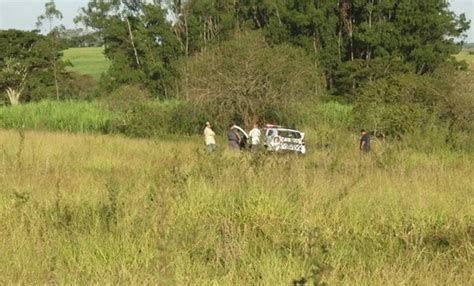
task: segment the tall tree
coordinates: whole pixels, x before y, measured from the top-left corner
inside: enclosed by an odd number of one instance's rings
[[[11,105],[18,105],[25,86],[28,74],[28,67],[23,63],[13,58],[7,58],[2,69],[0,73],[0,79],[1,83],[4,87]]]
[[[55,88],[56,96],[57,101],[60,99],[59,81],[59,76],[58,59],[57,55],[60,49],[60,43],[59,39],[61,31],[65,30],[63,25],[54,25],[54,21],[61,21],[63,17],[62,13],[57,9],[54,0],[51,0],[45,4],[45,12],[37,18],[36,26],[39,28],[43,27],[46,25],[48,29],[48,37],[50,40],[51,63],[53,72]]]
[[[140,84],[145,86],[151,91],[165,97],[169,95],[176,76],[175,63],[182,53],[178,40],[174,33],[170,22],[166,19],[167,13],[159,3],[150,3],[138,0],[133,1],[119,0],[108,1],[102,0],[92,0],[82,10],[81,15],[75,19],[98,31],[102,35],[105,46],[105,54],[112,62],[107,76],[104,82],[107,86],[112,88],[118,84]]]
[[[187,91],[185,99],[195,103],[204,103],[209,109],[212,116],[222,122],[237,120],[243,122],[246,127],[250,127],[255,120],[259,119],[264,121],[281,120],[286,116],[295,112],[295,102],[301,103],[319,95],[320,85],[319,77],[310,59],[304,50],[287,44],[274,47],[269,47],[260,32],[240,33],[232,40],[210,48],[198,56],[190,58],[188,70],[189,80],[184,83],[184,87]]]
[[[9,97],[11,105],[26,101],[38,100],[51,97],[55,90],[53,73],[51,64],[53,55],[50,51],[50,40],[36,31],[4,30],[0,32],[0,92],[6,92]],[[59,64],[58,69],[58,74],[64,74],[64,66]]]
[[[342,81],[350,84],[352,89],[367,82],[372,82],[373,76],[366,72],[367,68],[373,65],[370,61],[377,59],[376,66],[380,66],[380,58],[387,63],[392,63],[398,58],[412,66],[417,73],[429,73],[445,62],[450,60],[458,48],[455,40],[462,36],[469,27],[469,23],[463,14],[456,16],[449,8],[449,3],[444,0],[429,0],[423,1],[401,0],[288,0],[283,1],[243,0],[238,3],[248,3],[247,10],[254,11],[260,20],[257,26],[263,28],[270,42],[277,44],[287,42],[303,47],[316,58],[325,71],[329,90],[333,87],[339,88]],[[341,79],[340,76],[352,76],[354,80]],[[349,70],[359,74],[355,76],[349,74]],[[270,3],[277,7],[272,10],[270,5],[265,3]],[[263,12],[265,16],[258,16]],[[365,62],[361,66],[360,61]]]

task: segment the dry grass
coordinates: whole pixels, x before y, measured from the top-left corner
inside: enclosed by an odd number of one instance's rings
[[[201,138],[191,137],[175,141],[135,140],[109,136],[57,134],[36,132],[0,131],[0,284],[97,283],[216,285],[287,285],[304,277],[309,283],[390,285],[399,284],[414,285],[473,285],[472,269],[474,230],[474,163],[469,155],[447,151],[422,153],[400,148],[392,144],[376,144],[373,154],[363,157],[354,148],[356,137],[345,133],[338,139],[347,143],[317,148],[317,137],[309,133],[310,152],[306,157],[240,154],[223,151],[211,155],[204,153]]]

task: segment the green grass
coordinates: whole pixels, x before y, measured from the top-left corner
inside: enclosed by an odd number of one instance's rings
[[[97,47],[92,47],[88,48],[71,48],[63,51],[65,60],[69,60],[74,66],[69,68],[68,70],[76,72],[80,74],[89,75],[96,79],[99,79],[101,74],[107,71],[110,64],[103,54],[103,48]]]
[[[474,51],[474,43],[468,43],[463,46],[463,50],[470,51]]]
[[[217,153],[210,155],[205,152],[201,137],[186,137],[172,141],[128,139],[116,136],[83,135],[37,132],[0,131],[0,284],[147,284],[170,285],[292,285],[292,280],[307,279],[309,285],[439,285],[472,285],[474,207],[474,157],[442,149],[428,153],[415,151],[392,143],[375,143],[372,154],[362,157],[357,150],[357,134],[341,133],[337,146],[316,147],[317,134],[308,133],[308,153],[305,157],[256,154],[237,154],[226,151],[224,138],[219,138]]]
[[[469,51],[461,51],[456,57],[457,59],[462,61],[463,59],[468,64],[471,69],[474,69],[474,54],[469,54]]]
[[[15,129],[22,128],[27,129],[60,131],[73,132],[100,132],[106,130],[108,122],[113,116],[97,102],[69,102],[43,101],[38,103],[23,104],[16,106],[8,106],[0,107],[0,128]]]

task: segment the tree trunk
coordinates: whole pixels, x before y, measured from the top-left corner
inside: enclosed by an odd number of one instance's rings
[[[252,8],[252,12],[254,20],[256,23],[259,29],[262,29],[262,25],[261,25],[260,21],[257,16],[257,7],[253,6]]]
[[[19,100],[21,95],[21,88],[20,90],[16,90],[12,88],[8,87],[6,90],[7,95],[9,99],[11,105],[14,106],[18,105],[19,104]]]
[[[277,4],[274,4],[276,12],[276,15],[280,26],[281,26],[283,25],[280,17],[279,10]]]
[[[185,51],[186,59],[189,55],[189,37],[188,26],[186,13],[183,14],[184,16],[185,34]]]
[[[340,63],[342,60],[342,51],[341,53],[342,45],[342,29],[339,29],[338,36],[338,59]]]
[[[56,32],[53,31],[51,34],[51,40],[53,56],[52,58],[53,64],[52,62],[53,68],[53,73],[55,86],[56,98],[59,102],[59,88],[57,71],[57,67],[56,50],[56,42],[55,40],[56,36]],[[50,31],[52,28],[50,23],[50,25]]]
[[[12,106],[15,106],[19,104],[20,97],[23,91],[27,76],[28,76],[28,72],[25,69],[20,80],[20,82],[17,88],[17,89],[11,87],[7,87],[6,90],[7,95]]]
[[[134,41],[133,34],[131,28],[130,22],[129,21],[128,16],[125,16],[126,21],[127,23],[129,34],[130,39],[132,47],[133,48],[136,61],[138,67],[140,67],[140,63],[136,47]]]
[[[373,10],[372,10],[374,3],[374,1],[372,1],[369,3],[373,5],[368,9],[369,19],[368,17],[368,22],[369,30],[372,30],[372,22]],[[367,50],[366,59],[368,62],[371,58],[371,49],[370,45],[367,45]]]
[[[53,59],[53,69],[55,85],[56,94],[56,98],[59,102],[59,86],[58,82],[57,69],[56,57],[54,54]]]

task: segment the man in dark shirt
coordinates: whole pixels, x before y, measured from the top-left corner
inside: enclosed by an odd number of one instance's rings
[[[360,151],[366,153],[370,151],[370,139],[369,135],[366,130],[362,129],[361,131],[361,135],[359,147]]]
[[[227,132],[228,144],[231,149],[236,150],[240,150],[239,142],[240,140],[239,136],[236,130],[235,129],[233,124],[230,124],[229,129]]]

